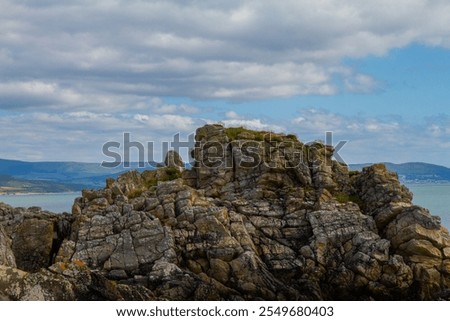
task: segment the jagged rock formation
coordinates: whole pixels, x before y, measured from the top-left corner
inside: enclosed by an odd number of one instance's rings
[[[0,299],[19,300],[141,300],[154,298],[149,290],[116,284],[102,275],[88,268],[84,262],[73,260],[66,264],[54,264],[55,258],[63,239],[69,237],[72,223],[76,217],[68,214],[55,214],[44,211],[36,207],[27,209],[21,208],[13,208],[0,202]]]
[[[178,153],[178,152],[172,150],[167,152],[164,163],[166,167],[177,167],[181,169],[185,167],[185,166],[181,157]]]
[[[178,154],[172,153],[166,159],[167,167],[141,173],[129,172],[114,180],[108,180],[105,189],[97,191],[84,191],[83,196],[75,201],[72,215],[55,215],[37,210],[14,209],[0,205],[0,295],[10,299],[105,299],[234,300],[405,299],[444,299],[450,285],[450,235],[426,209],[412,205],[410,192],[399,184],[397,176],[387,171],[383,165],[375,165],[360,172],[348,172],[347,167],[332,160],[333,148],[318,142],[306,146],[295,137],[237,129],[226,129],[219,125],[207,125],[197,130],[197,144],[193,152],[196,163],[192,170],[183,170]],[[52,290],[51,284],[58,284],[60,290]]]

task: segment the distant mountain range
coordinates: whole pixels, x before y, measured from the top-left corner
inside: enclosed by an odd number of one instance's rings
[[[0,194],[5,193],[52,193],[59,192],[78,191],[91,188],[96,189],[104,187],[106,178],[110,177],[115,178],[122,173],[134,169],[142,170],[147,169],[153,169],[149,166],[146,168],[139,168],[138,163],[130,163],[128,167],[123,165],[116,168],[106,168],[96,163],[66,162],[27,162],[21,161],[0,159]],[[401,164],[385,163],[389,170],[397,172],[400,178],[404,182],[415,183],[439,182],[450,182],[450,168],[431,164],[415,162]],[[369,162],[365,164],[353,164],[349,165],[349,170],[360,170],[364,167],[371,165]]]
[[[391,171],[397,172],[401,181],[411,183],[430,183],[435,182],[439,183],[450,182],[450,168],[442,166],[431,164],[419,162],[412,162],[400,164],[396,164],[387,162],[383,164]],[[368,163],[366,164],[350,164],[349,167],[350,170],[360,170],[364,167],[372,165]]]
[[[103,167],[99,164],[93,163],[69,162],[28,162],[13,160],[0,159],[0,193],[44,193],[57,192],[78,191],[89,188],[100,188],[104,187],[106,178],[111,177],[115,178],[122,173],[134,169],[138,169],[138,163],[130,163],[128,167],[122,165],[115,168],[107,168]]]

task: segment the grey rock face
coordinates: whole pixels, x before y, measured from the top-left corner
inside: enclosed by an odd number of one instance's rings
[[[319,143],[306,146],[291,136],[238,129],[226,129],[219,125],[208,125],[197,130],[197,145],[193,153],[197,165],[191,170],[180,171],[174,166],[143,173],[129,172],[114,180],[108,180],[105,189],[98,191],[84,191],[82,197],[76,200],[71,218],[55,218],[54,214],[33,213],[1,207],[0,223],[6,232],[0,232],[0,247],[9,251],[0,271],[0,295],[13,299],[31,299],[25,294],[29,288],[38,284],[43,291],[33,294],[35,299],[98,299],[237,300],[402,299],[437,299],[448,289],[450,282],[450,247],[448,231],[426,210],[411,204],[412,194],[399,183],[396,175],[387,171],[383,166],[375,165],[358,173],[349,173],[344,165],[331,160],[332,148]],[[39,244],[36,258],[30,255],[26,235]],[[60,283],[65,294],[46,287],[48,281]],[[12,252],[20,269],[14,269]],[[50,255],[53,259],[44,264],[44,258]],[[34,233],[36,226],[45,233]],[[34,273],[24,274],[23,269]]]
[[[166,155],[165,160],[165,166],[170,167],[175,167],[184,168],[185,166],[183,161],[180,155],[175,151],[170,150]]]
[[[2,225],[0,225],[0,265],[2,265],[10,267],[16,267],[15,257],[13,252],[11,248],[11,243],[12,243],[10,239],[6,233]]]

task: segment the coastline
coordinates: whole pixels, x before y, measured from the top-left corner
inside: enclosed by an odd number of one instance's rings
[[[73,192],[51,193],[28,193],[6,194],[0,195],[0,203],[4,203],[14,207],[28,208],[31,207],[40,207],[41,209],[55,213],[61,213],[66,212],[70,213],[73,203],[77,197],[81,196],[81,191],[77,191]]]
[[[411,181],[413,180],[405,180],[407,181],[400,180],[400,183],[407,186],[408,185],[441,185],[445,186],[446,185],[450,185],[450,181],[441,181],[437,180],[435,181],[429,180],[431,181],[425,180],[417,180]]]
[[[63,192],[14,192],[10,193],[0,192],[0,196],[15,196],[42,195],[60,195],[71,194],[80,193],[81,195],[81,191],[67,191]]]

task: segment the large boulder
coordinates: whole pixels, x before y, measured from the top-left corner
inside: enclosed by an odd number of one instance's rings
[[[37,271],[41,268],[50,265],[50,260],[52,247],[54,236],[54,225],[52,221],[37,219],[27,219],[18,225],[12,237],[13,239],[13,244],[12,248],[16,258],[17,267],[25,271],[33,272]]]
[[[166,167],[176,167],[183,168],[186,166],[185,165],[181,157],[178,152],[172,150],[167,152],[164,163]]]

